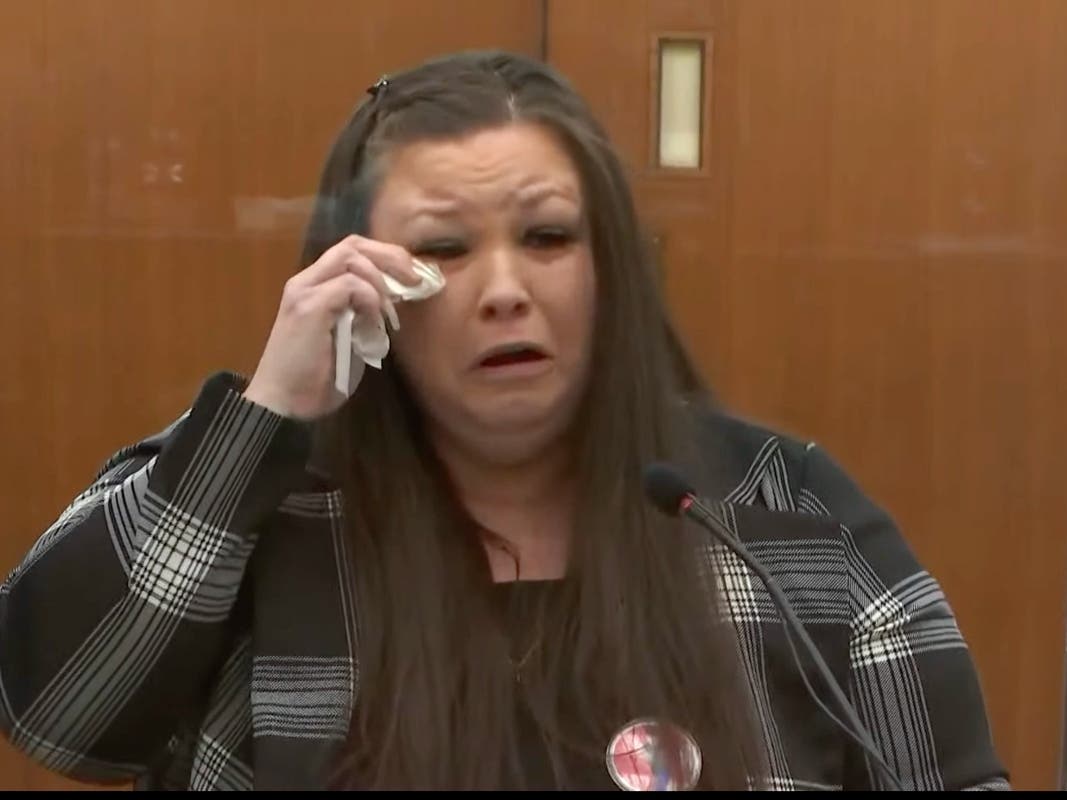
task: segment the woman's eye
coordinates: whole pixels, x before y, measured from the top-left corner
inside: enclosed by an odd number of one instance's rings
[[[447,260],[461,257],[467,254],[468,249],[464,241],[452,239],[444,239],[424,242],[410,250],[412,256],[438,260]]]
[[[574,241],[575,236],[571,230],[567,228],[550,226],[544,226],[528,230],[524,236],[524,244],[538,249],[552,249],[562,247]]]

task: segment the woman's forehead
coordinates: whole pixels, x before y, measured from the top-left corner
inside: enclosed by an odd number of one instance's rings
[[[438,216],[459,213],[472,207],[497,208],[503,205],[514,207],[533,207],[548,202],[579,204],[581,200],[580,179],[567,152],[550,132],[539,125],[515,124],[476,132],[460,138],[441,141],[421,141],[399,147],[388,156],[376,205],[392,217],[405,218],[430,214]]]

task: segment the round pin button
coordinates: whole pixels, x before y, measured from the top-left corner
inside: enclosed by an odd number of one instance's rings
[[[615,784],[625,791],[687,791],[693,789],[700,777],[702,762],[700,750],[692,736],[678,726],[653,719],[638,719],[627,724],[611,739],[606,752],[606,766]]]

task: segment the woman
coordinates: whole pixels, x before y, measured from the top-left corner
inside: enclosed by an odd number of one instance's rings
[[[163,432],[118,453],[29,552],[0,593],[0,683],[6,729],[13,743],[57,771],[97,783],[134,780],[144,788],[788,788],[881,786],[877,773],[805,693],[768,596],[758,580],[691,527],[653,511],[641,489],[641,468],[658,459],[681,464],[705,495],[722,498],[738,535],[769,563],[902,783],[915,788],[1007,787],[992,745],[976,675],[950,609],[890,522],[822,452],[714,412],[667,321],[619,162],[581,100],[544,65],[506,54],[480,53],[440,59],[380,82],[344,128],[328,159],[299,271],[285,287],[274,327],[252,380],[225,373],[210,378],[188,412]],[[382,369],[367,369],[350,399],[334,388],[334,328],[349,308],[362,318],[398,317]],[[436,297],[392,307],[385,277],[414,286],[413,258],[439,266],[447,285]]]

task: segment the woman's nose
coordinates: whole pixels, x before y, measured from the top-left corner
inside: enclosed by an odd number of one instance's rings
[[[484,264],[487,274],[478,313],[485,320],[502,321],[518,318],[530,311],[530,297],[522,278],[517,259],[511,254],[504,252],[497,252]]]

